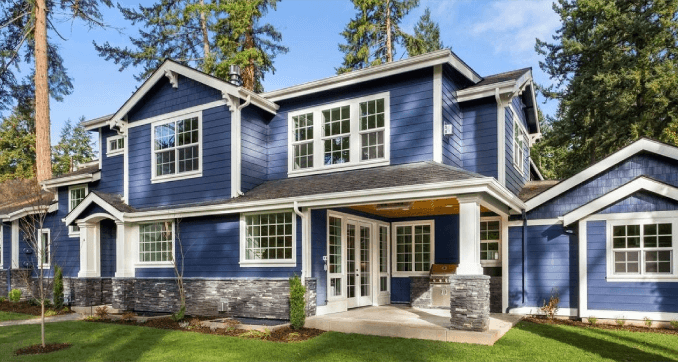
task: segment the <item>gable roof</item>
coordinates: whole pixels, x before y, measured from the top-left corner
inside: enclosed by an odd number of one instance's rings
[[[649,138],[642,138],[627,146],[601,160],[595,164],[585,169],[532,198],[526,201],[526,211],[531,210],[556,197],[612,167],[634,155],[643,152],[647,152],[678,160],[678,148]]]
[[[48,180],[43,181],[42,185],[48,188],[57,188],[57,187],[91,182],[99,180],[101,176],[99,164],[83,167],[75,171],[58,176]]]
[[[529,68],[524,68],[501,73],[492,75],[486,76],[479,82],[464,89],[466,89],[485,86],[508,81],[516,81],[527,73],[531,72],[532,67],[527,67]]]
[[[120,195],[105,193],[97,191],[92,191],[82,200],[80,204],[69,213],[63,220],[67,226],[68,225],[72,224],[80,215],[83,212],[91,205],[98,205],[112,216],[119,220],[123,220],[123,214],[134,212],[137,210],[123,202]]]

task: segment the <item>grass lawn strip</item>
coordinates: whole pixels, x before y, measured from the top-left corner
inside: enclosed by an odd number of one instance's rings
[[[466,361],[471,360],[494,361],[594,361],[623,360],[627,361],[678,360],[678,336],[652,333],[646,333],[521,322],[492,347],[409,339],[403,339],[328,332],[305,342],[283,344],[259,340],[113,324],[80,322],[64,322],[47,325],[46,331],[48,343],[73,343],[71,348],[44,355],[13,356],[16,349],[39,343],[39,325],[4,327],[0,329],[0,360],[39,361],[58,361],[67,360],[90,361],[118,360],[123,361],[184,361],[189,360],[212,361],[234,360],[243,361],[380,361]]]
[[[9,312],[0,311],[0,322],[16,320],[21,320],[32,319],[37,318],[37,316],[26,314],[19,313]]]

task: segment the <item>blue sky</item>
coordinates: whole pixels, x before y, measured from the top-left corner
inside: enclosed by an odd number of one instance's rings
[[[550,39],[560,25],[558,16],[551,10],[551,1],[506,0],[502,1],[446,0],[421,0],[421,6],[409,14],[402,25],[405,30],[410,32],[425,8],[430,6],[433,19],[440,23],[442,41],[481,75],[488,75],[525,67],[532,67],[536,81],[541,84],[549,84],[549,78],[538,68],[539,57],[534,51],[535,38]],[[119,72],[116,65],[97,56],[92,44],[93,39],[102,44],[106,40],[115,45],[128,45],[128,35],[136,36],[138,31],[122,18],[116,8],[104,10],[105,22],[121,29],[120,33],[114,30],[88,29],[78,24],[61,24],[60,28],[67,41],[58,40],[65,63],[74,82],[74,92],[62,102],[51,101],[52,142],[56,144],[61,129],[66,120],[76,121],[82,116],[89,119],[115,112],[132,94],[139,84],[133,79],[134,68]],[[284,44],[291,50],[275,60],[276,73],[266,75],[264,86],[266,90],[273,90],[334,75],[334,68],[341,64],[342,56],[337,46],[343,39],[339,34],[356,12],[349,0],[284,0],[279,3],[277,11],[270,12],[265,19],[282,32]],[[555,103],[540,106],[548,114],[554,114]],[[123,6],[132,6],[133,3],[121,1]],[[54,42],[58,37],[52,36]]]

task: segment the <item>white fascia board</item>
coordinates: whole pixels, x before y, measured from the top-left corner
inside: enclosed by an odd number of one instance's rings
[[[618,188],[613,190],[602,196],[564,215],[563,220],[564,225],[567,226],[630,195],[641,190],[645,190],[674,200],[678,200],[678,188],[642,176]]]
[[[678,148],[647,139],[641,139],[609,156],[575,175],[557,184],[551,188],[531,199],[526,202],[526,211],[531,210],[551,199],[576,186],[602,172],[614,166],[620,162],[642,151],[650,152],[659,155],[678,160]]]
[[[530,165],[535,171],[539,179],[543,181],[544,179],[544,178],[541,173],[539,169],[536,165],[531,157],[529,157]]]
[[[464,102],[476,99],[495,96],[497,88],[500,94],[512,93],[515,92],[516,80],[511,80],[478,87],[474,87],[460,90],[457,91],[457,98],[458,102]]]
[[[85,209],[90,205],[94,203],[101,207],[111,215],[117,219],[122,221],[124,214],[113,207],[94,193],[89,193],[81,203],[75,208],[62,220],[67,226],[72,224]]]
[[[447,63],[476,84],[482,78],[447,49],[437,51],[394,62],[384,64],[350,72],[327,78],[273,91],[263,93],[260,95],[273,102],[342,87],[353,85],[359,83],[403,73],[419,69],[430,67]]]
[[[97,181],[101,179],[101,171],[97,171],[90,174],[81,174],[68,177],[61,178],[50,180],[43,181],[42,184],[45,188],[51,189],[55,189],[59,187],[85,183],[93,182]]]
[[[81,124],[87,132],[88,131],[96,130],[97,129],[106,126],[107,122],[112,118],[113,114],[111,114],[104,116],[100,117],[90,120],[82,122],[81,123]]]
[[[41,206],[30,206],[13,212],[8,214],[7,217],[4,221],[10,222],[24,217],[29,215],[36,214],[47,211],[50,212],[52,205],[47,206],[46,204]]]

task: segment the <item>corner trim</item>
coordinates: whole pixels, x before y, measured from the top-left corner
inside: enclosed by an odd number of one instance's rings
[[[433,161],[440,163],[442,163],[443,159],[442,155],[443,151],[442,138],[443,129],[442,110],[442,65],[434,65],[433,72]]]

